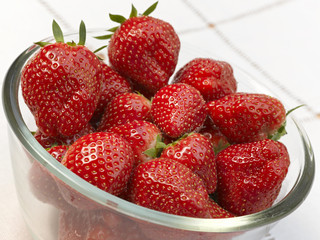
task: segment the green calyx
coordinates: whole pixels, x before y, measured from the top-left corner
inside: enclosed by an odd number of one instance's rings
[[[65,43],[64,38],[63,32],[58,24],[55,20],[53,20],[52,25],[52,29],[54,38],[57,43]],[[75,41],[67,42],[68,45],[73,46],[81,45],[85,45],[86,39],[86,29],[85,25],[83,21],[81,21],[79,29],[79,42],[77,43],[73,42]],[[37,42],[35,44],[40,45],[38,46],[43,47],[49,44],[52,44],[49,42]]]
[[[163,150],[167,145],[163,142],[162,141],[161,136],[159,133],[156,138],[156,143],[154,147],[152,148],[150,148],[143,152],[145,154],[150,157],[154,159],[154,158],[158,158]]]
[[[113,34],[119,27],[122,23],[123,23],[128,19],[133,17],[137,17],[139,15],[143,16],[147,16],[151,14],[156,8],[158,3],[158,1],[153,4],[141,14],[137,14],[139,13],[132,3],[132,6],[131,11],[129,17],[130,18],[125,18],[124,16],[115,14],[109,14],[109,17],[112,21],[121,24],[118,26],[114,27],[107,30],[105,31],[111,32],[111,33],[104,35],[95,37],[96,39],[103,40],[107,40],[111,38]]]
[[[273,134],[267,137],[270,139],[275,140],[273,141],[278,141],[281,137],[287,134],[286,127],[286,125],[287,121],[284,121],[284,122],[278,130]],[[286,116],[286,117],[291,113],[301,107],[305,105],[300,105],[298,106],[293,108],[287,111]]]

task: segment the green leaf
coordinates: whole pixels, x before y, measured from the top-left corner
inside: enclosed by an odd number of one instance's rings
[[[52,25],[52,29],[54,37],[57,43],[61,42],[64,43],[64,38],[63,33],[60,27],[55,20],[53,20]]]
[[[107,31],[115,33],[114,32],[120,27],[118,26],[111,28],[107,30]]]
[[[151,14],[156,8],[158,3],[158,1],[153,4],[146,10],[145,11],[142,15],[147,16]]]
[[[121,24],[125,21],[126,21],[126,18],[120,15],[109,14],[110,19],[113,21]]]
[[[304,104],[300,105],[291,109],[287,111],[286,116],[287,116],[294,111],[299,108],[304,106]]]
[[[267,137],[270,139],[277,141],[283,136],[287,134],[286,127],[286,122],[287,124],[286,120],[277,131],[273,134]],[[286,116],[286,117],[294,111],[299,108],[305,106],[302,104],[287,111]]]
[[[287,134],[286,127],[286,120],[279,129],[272,135],[267,138],[271,139],[275,141],[278,141],[281,137]]]
[[[131,12],[129,18],[136,17],[138,15],[137,10],[132,3],[132,7]]]
[[[86,39],[86,27],[83,21],[81,21],[79,29],[79,41],[78,45],[85,45]]]
[[[156,158],[157,153],[156,155],[156,149],[155,148],[151,148],[149,149],[148,149],[145,151],[143,153],[152,158]]]
[[[107,47],[109,45],[105,45],[95,50],[94,53],[96,53]]]
[[[110,34],[106,35],[99,36],[93,37],[100,40],[106,40],[111,38],[113,34]]]
[[[37,46],[43,47],[52,43],[48,42],[36,42],[33,44],[39,45]]]
[[[160,150],[158,149],[164,149],[167,145],[163,142],[160,140],[158,141],[157,139],[156,148],[156,149]]]
[[[156,138],[156,142],[155,147],[148,149],[145,151],[143,153],[152,158],[156,158],[160,156],[162,151],[164,151],[162,150],[168,146],[163,142],[162,143],[162,138],[160,134],[158,134]]]

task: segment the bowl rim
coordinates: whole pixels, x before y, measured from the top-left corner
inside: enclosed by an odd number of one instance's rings
[[[315,171],[314,153],[311,144],[305,131],[298,121],[291,117],[300,134],[304,150],[304,168],[293,187],[286,197],[268,209],[252,214],[232,218],[222,219],[206,219],[178,216],[157,211],[142,207],[122,199],[101,190],[87,182],[70,171],[51,156],[37,141],[32,135],[22,117],[18,101],[18,96],[20,81],[20,71],[26,62],[40,47],[33,45],[21,53],[11,65],[5,77],[2,89],[3,106],[8,123],[11,130],[30,154],[60,180],[90,199],[127,216],[141,220],[154,223],[165,227],[174,228],[182,230],[218,233],[235,232],[248,230],[260,227],[274,223],[290,214],[304,201],[312,187]],[[96,33],[99,30],[93,29],[86,32],[90,34]],[[69,33],[64,36],[71,36],[76,33]]]

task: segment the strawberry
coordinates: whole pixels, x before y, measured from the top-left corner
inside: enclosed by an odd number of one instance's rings
[[[196,58],[189,62],[180,69],[174,76],[173,83],[186,83],[194,87],[200,91],[206,101],[212,101],[220,98],[232,93],[235,93],[237,89],[237,84],[233,74],[233,70],[230,64],[226,62],[222,61],[218,61],[210,58]]]
[[[135,93],[124,93],[120,94],[113,98],[106,108],[100,123],[98,127],[98,131],[105,131],[112,127],[130,122],[134,120],[151,120],[151,102],[146,98],[142,95]]]
[[[264,210],[272,205],[278,195],[283,181],[287,173],[290,162],[289,155],[285,146],[280,142],[269,139],[265,139],[259,141],[232,145],[222,151],[218,154],[216,159],[217,163],[218,181],[218,186],[216,192],[218,204],[227,210],[237,215],[244,215],[253,213]]]
[[[42,47],[26,64],[23,68],[21,78],[22,95],[27,105],[34,116],[39,130],[46,136],[56,136],[60,135],[69,136],[76,134],[87,125],[97,105],[100,95],[101,75],[101,63],[97,56],[86,47],[84,46],[86,33],[83,21],[80,26],[80,37],[79,45],[73,42],[65,43],[62,32],[60,28],[54,20],[53,22],[53,30],[56,41],[55,43],[39,43]]]
[[[132,202],[141,206],[168,213],[177,215],[195,217],[210,217],[210,212],[208,207],[209,195],[200,177],[192,172],[189,168],[177,161],[165,158],[158,158],[140,164],[136,167],[132,177],[131,186],[132,193],[131,194]]]
[[[157,3],[155,3],[142,14],[138,16],[136,9],[132,5],[132,10],[129,18],[127,19],[122,16],[110,14],[111,20],[121,24],[117,29],[113,28],[110,30],[115,32],[111,35],[106,35],[105,38],[111,37],[108,46],[108,55],[111,65],[122,75],[143,87],[149,91],[154,93],[167,84],[170,77],[173,73],[176,67],[180,48],[180,40],[173,27],[167,22],[148,15],[156,8]]]
[[[202,125],[206,117],[206,107],[204,99],[198,90],[188,84],[180,83],[176,83],[163,87],[157,92],[152,101],[151,112],[154,123],[166,134],[170,137],[177,138],[187,133],[198,130]]]
[[[86,240],[137,240],[146,239],[144,235],[140,231],[139,227],[137,223],[128,219],[107,211],[102,211],[99,213],[101,217],[97,223],[90,226],[87,235]],[[125,231],[122,230],[125,229]]]
[[[93,133],[95,130],[92,125],[88,123],[84,128],[77,133],[73,135],[69,136],[63,136],[61,135],[53,137],[54,136],[47,136],[38,130],[34,133],[34,136],[39,143],[45,148],[50,148],[57,145],[70,145],[72,144],[79,138],[90,133]]]
[[[209,194],[213,193],[215,191],[217,182],[217,175],[216,168],[215,155],[213,147],[207,138],[202,135],[198,133],[192,133],[186,136],[167,146],[162,153],[160,157],[167,158],[178,161],[186,166],[191,169],[191,171],[198,175],[203,181]]]
[[[153,123],[141,120],[134,120],[134,121],[121,125],[110,128],[108,131],[119,134],[121,137],[125,138],[132,148],[134,153],[135,159],[135,165],[142,163],[140,162],[145,162],[152,159],[152,157],[157,156],[162,149],[165,144],[161,144],[161,132],[158,127],[153,124]],[[148,150],[148,155],[144,152]]]
[[[234,217],[237,216],[233,214],[223,208],[213,200],[211,199],[210,198],[209,205],[209,209],[211,214],[211,218],[227,218]]]
[[[131,240],[146,239],[139,231],[138,224],[132,221],[127,218],[124,218],[117,214],[104,210],[98,209],[100,210],[82,211],[72,211],[64,212],[60,213],[59,224],[59,230],[58,239],[61,240],[126,240]]]
[[[132,92],[131,85],[130,87],[130,82],[110,67],[105,63],[101,61],[102,68],[102,72],[104,76],[101,86],[101,93],[97,107],[91,120],[91,122],[96,123],[100,120],[103,114],[108,103],[116,96],[123,93]]]
[[[228,143],[228,141],[226,138],[216,126],[215,126],[210,118],[207,118],[204,123],[199,133],[205,136],[210,142],[211,143],[216,154],[231,144]]]
[[[68,149],[68,146],[66,145],[60,145],[52,147],[46,151],[51,154],[49,155],[52,155],[57,161],[61,163],[62,160]]]
[[[61,211],[59,214],[59,225],[58,240],[85,240],[90,222],[91,215],[89,211]]]
[[[50,204],[59,209],[66,211],[72,209],[71,205],[70,205],[64,200],[56,183],[55,178],[46,168],[37,161],[33,161],[33,162],[28,174],[30,186],[32,192],[36,198],[42,202]],[[56,146],[47,150],[56,160],[60,162],[66,152],[68,147],[64,145]]]
[[[213,122],[230,143],[240,143],[251,142],[272,137],[272,135],[278,136],[277,131],[282,127],[285,122],[286,116],[286,112],[283,104],[278,99],[264,94],[254,93],[234,93],[217,100],[207,103],[208,113]]]
[[[105,191],[118,196],[126,187],[132,168],[134,159],[132,150],[127,141],[118,135],[117,134],[102,132],[96,132],[82,137],[69,147],[61,163],[84,180]]]

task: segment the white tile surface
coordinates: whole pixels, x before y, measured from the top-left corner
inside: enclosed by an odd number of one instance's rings
[[[301,120],[313,145],[316,159],[320,156],[320,97],[319,93],[320,83],[319,61],[320,57],[320,30],[319,26],[320,18],[320,4],[318,0],[243,0],[239,1],[227,0],[222,1],[214,0],[178,0],[174,1],[166,0],[160,0],[158,6],[153,16],[161,18],[171,23],[180,35],[183,46],[187,50],[186,54],[212,54],[226,60],[234,62],[241,67],[255,73],[259,81],[272,88],[277,95],[282,96],[288,105],[293,106],[303,103],[307,106],[295,114]],[[80,20],[84,20],[88,28],[108,28],[113,26],[108,17],[108,12],[129,15],[131,1],[140,12],[155,1],[138,0],[134,1],[123,0],[115,1],[97,0],[93,1],[75,0],[58,0],[54,1],[44,0],[31,0],[27,1],[11,0],[0,8],[0,34],[1,38],[0,55],[0,84],[15,57],[33,42],[51,35],[51,25],[52,19],[56,19],[65,31],[77,31]],[[0,141],[0,157],[2,161],[0,169],[0,239],[13,240],[32,240],[22,219],[14,187],[6,132],[2,131]],[[320,240],[320,230],[317,219],[320,214],[318,203],[320,199],[320,180],[317,174],[314,185],[309,196],[299,209],[275,226],[268,239],[279,240],[299,240],[303,239],[312,240]],[[6,128],[6,120],[1,110],[0,125],[1,130]],[[179,61],[179,66],[185,64]]]

